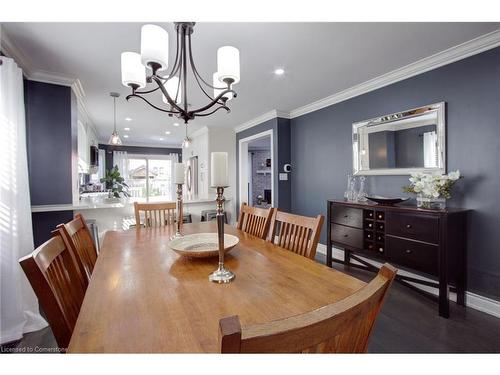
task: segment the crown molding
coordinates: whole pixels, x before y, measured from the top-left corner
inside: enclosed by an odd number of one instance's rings
[[[253,119],[246,122],[235,127],[235,132],[238,133],[245,130],[262,123],[269,120],[279,117],[289,119],[289,113],[284,111],[276,110],[277,109],[270,111],[263,114]]]
[[[294,118],[329,106],[363,94],[389,85],[443,66],[460,60],[496,47],[500,45],[500,29],[499,29],[435,54],[412,63],[355,86],[309,104],[290,111],[290,118]]]
[[[500,29],[494,31],[435,54],[412,63],[337,93],[309,104],[292,110],[288,112],[273,110],[235,127],[236,134],[237,133],[257,125],[273,118],[280,117],[292,119],[311,112],[327,107],[352,98],[406,79],[483,52],[496,47],[500,46]]]
[[[9,57],[15,60],[16,64],[20,67],[25,75],[29,75],[33,70],[32,65],[30,61],[26,55],[13,43],[9,36],[0,25],[0,33],[1,49],[4,54]]]

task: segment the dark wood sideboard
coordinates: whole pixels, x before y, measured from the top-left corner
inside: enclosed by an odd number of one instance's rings
[[[387,262],[435,281],[429,281],[402,275],[397,275],[397,280],[410,287],[415,288],[410,282],[438,288],[439,316],[449,317],[449,290],[456,291],[458,304],[465,306],[466,272],[466,226],[467,210],[454,208],[442,210],[429,210],[407,205],[385,206],[368,203],[355,203],[331,199],[327,203],[327,265],[332,267],[332,261],[351,266],[377,271],[376,267],[358,256],[360,256],[382,262]],[[344,249],[344,259],[336,259],[332,257],[332,246]],[[358,264],[352,263],[354,259]]]

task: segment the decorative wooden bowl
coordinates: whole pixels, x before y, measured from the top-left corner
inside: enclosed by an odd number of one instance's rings
[[[187,235],[170,241],[169,247],[177,253],[183,256],[201,258],[218,256],[218,237],[217,233],[199,233],[195,234]],[[239,238],[233,235],[228,234],[224,234],[224,250],[226,254],[228,252],[238,244]]]
[[[380,205],[390,206],[407,201],[410,198],[399,198],[401,197],[391,198],[379,196],[367,196],[366,198],[371,201],[375,202]]]

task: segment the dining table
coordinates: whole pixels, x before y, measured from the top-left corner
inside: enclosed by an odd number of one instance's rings
[[[225,255],[225,264],[236,276],[233,282],[225,284],[210,283],[208,276],[218,267],[218,257],[204,258],[191,258],[179,255],[169,247],[170,237],[176,232],[173,225],[160,227],[138,228],[106,232],[101,248],[67,351],[73,353],[220,353],[218,338],[219,319],[238,314],[242,326],[267,322],[305,313],[346,298],[367,284],[349,275],[277,246],[270,242],[250,235],[229,225],[225,225],[224,232],[239,237],[239,243]],[[182,224],[183,235],[199,233],[217,233],[216,221]]]

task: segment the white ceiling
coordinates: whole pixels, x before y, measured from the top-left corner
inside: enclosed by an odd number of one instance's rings
[[[193,52],[199,72],[209,81],[216,68],[216,49],[223,45],[234,45],[240,50],[241,66],[241,82],[234,87],[239,97],[229,102],[231,114],[222,113],[194,120],[188,125],[191,132],[203,126],[234,127],[273,109],[288,111],[341,91],[418,60],[500,28],[500,23],[198,23],[193,34]],[[121,51],[140,51],[140,23],[2,23],[12,43],[27,57],[32,68],[74,78],[79,78],[85,91],[87,109],[100,134],[101,141],[106,141],[112,130],[112,102],[108,92],[115,91],[122,93],[118,103],[118,131],[122,133],[124,127],[132,128],[124,144],[179,145],[184,135],[184,126],[172,127],[175,120],[137,100],[126,102],[124,98],[130,90],[121,85],[120,56]],[[192,84],[189,88],[190,103],[195,107],[205,104],[204,98]],[[174,31],[172,23],[158,23],[169,31],[171,57],[174,53]],[[280,66],[286,70],[283,76],[275,76],[272,71]],[[131,117],[134,121],[126,122],[124,117]],[[171,131],[171,135],[165,135],[166,130]]]

